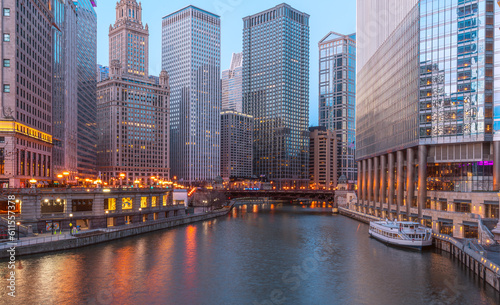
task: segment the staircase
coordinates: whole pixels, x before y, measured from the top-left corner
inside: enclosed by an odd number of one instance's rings
[[[30,226],[25,226],[21,224],[19,227],[19,231],[20,233],[25,235],[26,236],[32,236],[33,234],[32,227]],[[0,217],[0,224],[6,226],[8,229],[9,225],[9,219],[8,221],[7,217]],[[17,229],[17,224],[15,229],[16,231]]]

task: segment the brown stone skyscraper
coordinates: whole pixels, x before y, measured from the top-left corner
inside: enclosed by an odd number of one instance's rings
[[[142,26],[142,6],[134,0],[121,0],[116,7],[116,21],[114,26],[110,26],[109,41],[109,77],[98,84],[97,104],[98,110],[98,166],[103,180],[113,185],[152,185],[169,178],[169,77],[165,71],[161,72],[157,82],[151,79],[148,74],[148,26]]]
[[[114,25],[110,25],[109,36],[109,58],[110,62],[115,59],[120,61],[123,67],[124,72],[138,76],[148,76],[148,46],[149,32],[147,23],[144,27],[142,20],[142,5],[134,0],[121,0],[116,7],[116,20]]]

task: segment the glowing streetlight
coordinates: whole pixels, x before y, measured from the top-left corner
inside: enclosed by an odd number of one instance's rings
[[[19,241],[20,237],[20,222],[15,223],[17,224],[17,238]]]

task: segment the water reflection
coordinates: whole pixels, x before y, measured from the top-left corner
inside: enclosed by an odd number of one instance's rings
[[[310,214],[311,205],[288,206],[282,203],[261,203],[247,202],[238,206],[226,217],[93,246],[64,252],[22,258],[24,268],[17,273],[18,299],[8,304],[269,304],[282,302],[286,304],[492,304],[498,302],[498,294],[479,280],[448,255],[430,251],[422,253],[404,251],[386,246],[368,237],[368,227],[353,220],[328,213]],[[4,277],[6,263],[1,263],[0,275]],[[0,286],[3,305],[6,287]],[[315,207],[328,209],[328,205],[319,202]]]

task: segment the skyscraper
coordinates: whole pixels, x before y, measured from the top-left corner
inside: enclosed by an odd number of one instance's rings
[[[97,67],[97,82],[100,82],[108,78],[109,76],[109,66],[103,66],[98,64]]]
[[[221,100],[220,67],[220,17],[209,12],[193,6],[188,6],[164,17],[162,21],[162,67],[170,75],[171,97],[171,149],[172,173],[180,180],[191,182],[211,180],[220,175],[220,122]]]
[[[53,84],[52,88],[53,96],[53,105],[52,109],[54,145],[53,148],[53,165],[55,176],[67,172],[70,174],[64,178],[71,180],[78,176],[77,159],[78,137],[77,138],[78,122],[77,116],[78,102],[77,98],[79,81],[78,74],[77,55],[78,54],[77,47],[78,19],[75,4],[71,1],[55,0],[52,4],[54,19],[54,26],[52,27],[53,37]]]
[[[500,77],[500,62],[495,57],[493,43],[500,40],[498,32],[500,13],[491,0],[452,1],[436,0],[405,1],[385,0],[377,2],[358,0],[357,130],[358,185],[360,192],[359,210],[384,217],[418,219],[438,232],[459,237],[478,238],[477,218],[469,216],[476,213],[485,218],[498,217],[498,192],[500,188],[500,142],[496,141],[498,129],[495,119],[500,116],[494,96],[497,90],[494,81]]]
[[[149,45],[149,29],[147,23],[144,27],[142,23],[142,4],[132,0],[125,1],[121,0],[116,7],[116,18],[115,25],[109,27],[109,58],[110,62],[116,59],[122,64],[123,72],[137,76],[148,77],[148,67],[149,63],[148,59]]]
[[[310,145],[309,149],[310,155],[309,165],[310,177],[310,182],[312,189],[334,189],[337,185],[338,178],[337,175],[337,136],[335,132],[323,126],[313,127],[309,128],[310,132]]]
[[[148,41],[149,33],[147,24],[143,27],[142,18],[142,7],[134,0],[121,0],[116,6],[116,23],[110,27],[109,37],[110,41],[110,73],[108,78],[98,84],[97,104],[98,112],[99,135],[98,150],[99,169],[102,175],[102,179],[113,185],[131,185],[135,184],[152,185],[169,178],[169,93],[168,76],[165,71],[161,71],[158,83],[147,75],[148,49]],[[120,62],[125,59],[125,63]]]
[[[252,175],[252,150],[253,138],[254,120],[252,116],[230,110],[224,110],[221,114],[221,178],[228,179],[232,177],[245,178],[250,178]]]
[[[344,174],[348,181],[353,182],[357,180],[357,167],[355,161],[355,83],[356,74],[355,72],[356,50],[355,34],[347,35],[342,35],[334,32],[330,32],[318,43],[319,51],[319,125],[335,132],[337,139],[338,150],[337,151],[337,178]]]
[[[34,179],[40,184],[46,184],[52,180],[52,96],[53,74],[52,25],[54,21],[50,5],[47,1],[2,0],[1,23],[2,21],[0,56],[1,61],[0,88],[0,187],[22,187],[27,186],[30,180]]]
[[[309,101],[309,15],[299,11],[286,4],[281,4],[268,10],[244,18],[243,43],[243,112],[252,115],[255,120],[253,166],[254,173],[259,176],[265,176],[269,179],[275,181],[278,187],[308,186],[309,180],[309,157],[308,153],[309,141],[308,123]]]
[[[233,110],[238,112],[242,112],[242,53],[233,53],[231,62],[230,69],[222,71],[222,110]]]
[[[96,0],[79,0],[74,2],[76,6],[78,22],[77,31],[77,50],[78,88],[77,115],[78,129],[77,133],[78,137],[77,160],[78,174],[79,178],[95,178],[97,173],[96,153],[97,139],[96,121],[97,117],[96,98],[97,83],[95,73],[97,62],[97,17],[94,8],[96,5]]]

